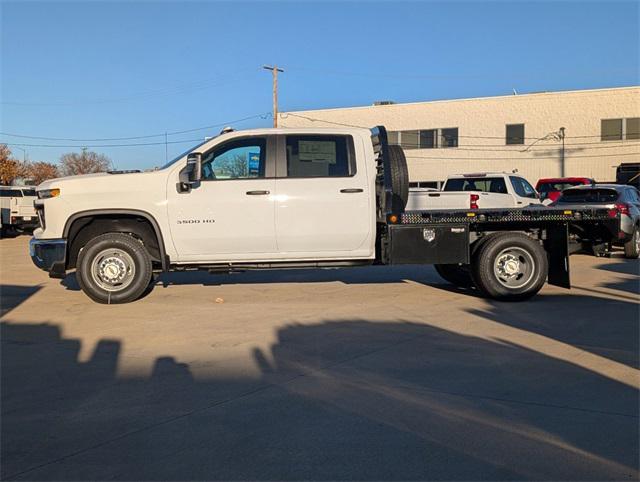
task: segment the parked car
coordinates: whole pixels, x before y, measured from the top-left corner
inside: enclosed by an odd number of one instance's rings
[[[640,163],[622,163],[617,167],[616,172],[616,184],[622,184],[631,185],[640,190]]]
[[[0,186],[0,212],[2,231],[4,234],[7,230],[14,229],[28,229],[38,227],[38,221],[37,214],[34,207],[34,201],[37,199],[34,187],[14,186]]]
[[[406,210],[470,209],[488,209],[524,207],[533,204],[539,205],[541,202],[537,192],[526,179],[514,173],[475,173],[473,174],[458,174],[449,176],[444,185],[442,191],[410,190]]]
[[[638,258],[640,254],[640,192],[633,186],[610,184],[597,184],[573,187],[565,190],[555,204],[555,206],[572,209],[583,209],[591,207],[603,208],[607,210],[609,217],[618,219],[618,234],[611,244],[624,247],[625,257],[630,258]],[[599,240],[581,236],[582,232],[578,229],[573,232],[579,242],[586,243],[597,246]],[[591,237],[595,231],[591,231]]]
[[[595,179],[584,177],[566,177],[564,178],[547,178],[539,179],[536,185],[536,189],[540,195],[542,201],[554,202],[557,201],[563,191],[568,188],[574,186],[595,184]]]

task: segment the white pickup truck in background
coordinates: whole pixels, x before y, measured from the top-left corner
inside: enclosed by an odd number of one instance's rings
[[[406,210],[476,209],[491,209],[524,207],[533,204],[541,204],[540,197],[532,185],[524,178],[514,173],[475,173],[473,174],[458,174],[450,176],[447,180],[441,191],[425,189],[410,189]]]
[[[34,201],[37,199],[36,194],[35,187],[25,186],[0,186],[0,203],[1,233],[4,234],[9,230],[34,228],[38,226],[38,218],[34,206]]]

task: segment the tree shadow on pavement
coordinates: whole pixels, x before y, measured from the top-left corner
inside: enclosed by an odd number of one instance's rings
[[[471,480],[556,479],[574,480],[633,479],[638,477],[638,387],[600,371],[541,352],[525,338],[494,338],[435,327],[426,318],[424,324],[402,321],[334,320],[313,324],[281,325],[269,350],[254,348],[252,354],[259,376],[220,368],[212,361],[207,377],[194,378],[189,366],[168,354],[157,359],[149,377],[118,376],[122,341],[106,338],[97,343],[88,362],[77,361],[82,341],[63,337],[58,325],[2,322],[2,417],[1,421],[2,479],[37,480]],[[498,306],[481,316],[507,323]],[[215,340],[202,340],[216,354]],[[561,340],[563,327],[558,332],[547,335]],[[594,319],[581,327],[590,329]]]
[[[0,317],[2,317],[21,304],[40,290],[42,286],[32,286],[12,285],[2,284],[0,287]]]

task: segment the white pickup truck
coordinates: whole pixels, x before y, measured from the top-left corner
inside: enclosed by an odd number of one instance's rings
[[[406,210],[474,209],[491,209],[521,207],[533,204],[541,204],[540,197],[533,186],[524,178],[514,173],[486,173],[460,174],[449,176],[441,191],[434,190],[410,189]]]
[[[153,172],[114,172],[54,179],[37,187],[36,209],[41,223],[29,245],[34,264],[54,277],[63,277],[74,268],[80,288],[93,300],[103,303],[126,303],[138,298],[152,285],[155,272],[191,269],[228,272],[233,270],[357,266],[376,264],[434,264],[443,278],[460,286],[473,286],[486,296],[507,300],[526,299],[539,291],[547,279],[552,284],[569,287],[567,235],[568,223],[578,223],[583,230],[616,230],[607,212],[587,209],[576,212],[551,208],[479,210],[405,211],[408,194],[407,166],[402,148],[387,144],[386,130],[381,126],[371,130],[343,127],[320,129],[262,129],[226,132],[202,143]]]
[[[2,233],[10,229],[24,229],[35,228],[38,224],[38,219],[35,211],[34,204],[36,197],[35,188],[28,186],[0,186],[0,216]]]

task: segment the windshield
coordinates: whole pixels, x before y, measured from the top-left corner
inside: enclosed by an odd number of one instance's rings
[[[557,202],[560,203],[611,203],[616,201],[619,195],[617,191],[613,189],[569,189],[563,193]]]
[[[211,137],[206,139],[200,143],[190,148],[165,164],[164,165],[159,168],[163,169],[167,168],[194,150],[200,147],[214,138],[215,137]]]

